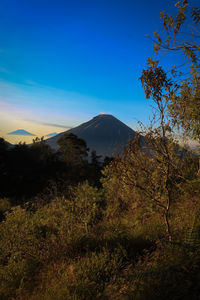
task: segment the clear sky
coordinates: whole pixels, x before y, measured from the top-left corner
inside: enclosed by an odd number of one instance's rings
[[[9,132],[18,129],[24,129],[41,136],[51,132],[60,132],[86,121],[102,112],[112,114],[130,126],[134,128],[138,119],[146,123],[151,113],[149,103],[145,98],[139,79],[146,62],[147,57],[153,55],[153,44],[145,35],[151,35],[155,30],[163,31],[159,13],[163,10],[172,13],[176,11],[174,4],[178,1],[166,0],[142,0],[138,1],[130,0],[0,0],[0,135],[10,139],[14,137],[5,135]],[[171,63],[170,58],[163,57],[163,63],[167,66]],[[191,4],[199,6],[199,0],[193,0]]]

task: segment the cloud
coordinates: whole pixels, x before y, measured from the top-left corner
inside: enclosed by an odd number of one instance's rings
[[[37,120],[28,119],[24,119],[24,121],[33,123],[47,126],[62,128],[69,129],[73,128],[73,127],[66,125],[60,124],[50,123],[44,122]]]
[[[69,129],[73,128],[73,127],[66,125],[59,124],[49,123],[42,123],[42,122],[39,124],[43,125],[55,127],[64,128]]]
[[[98,110],[96,108],[97,103],[101,103],[103,100],[78,93],[52,87],[41,85],[29,80],[25,83],[21,84],[0,80],[0,102],[4,104],[4,106],[10,106],[10,110],[14,111],[17,118],[27,119],[27,117],[37,122],[41,122],[45,124],[52,124],[55,128],[58,124],[60,127],[67,128],[76,126],[80,123],[95,115]]]
[[[25,84],[32,85],[37,85],[37,83],[35,81],[31,80],[25,80],[25,82],[24,80]]]

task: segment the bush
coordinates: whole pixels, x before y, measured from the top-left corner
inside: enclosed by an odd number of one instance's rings
[[[76,218],[76,222],[80,222],[84,227],[86,231],[87,232],[89,228],[90,227],[97,223],[101,220],[103,215],[103,211],[105,207],[105,201],[103,196],[103,192],[95,187],[90,186],[88,182],[84,182],[86,183],[80,184],[75,188],[73,192],[74,194],[72,205],[72,212],[75,216]]]
[[[6,211],[7,211],[11,208],[11,204],[8,198],[1,198],[0,201],[0,222],[4,219],[4,215]]]

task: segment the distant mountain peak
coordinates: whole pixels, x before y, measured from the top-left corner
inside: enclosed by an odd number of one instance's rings
[[[113,115],[104,113],[100,113],[100,114],[94,117],[95,118],[106,118],[110,117],[111,118],[115,118],[116,119]]]
[[[36,136],[36,135],[29,132],[23,129],[19,129],[8,133],[8,135],[23,135],[32,136]]]
[[[44,136],[48,137],[52,137],[57,135],[59,133],[54,132],[52,133],[47,134]]]
[[[117,153],[120,153],[124,147],[128,144],[129,141],[134,139],[136,132],[112,115],[110,114],[99,114],[88,121],[76,127],[62,133],[61,133],[54,137],[47,139],[46,142],[48,144],[54,149],[58,149],[58,145],[57,142],[62,135],[66,133],[72,133],[85,140],[90,150],[91,151],[95,150],[98,155],[107,156],[112,156]]]

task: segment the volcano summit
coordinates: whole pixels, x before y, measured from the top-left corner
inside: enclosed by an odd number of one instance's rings
[[[53,149],[58,149],[57,141],[63,134],[68,133],[72,133],[85,140],[90,150],[91,151],[95,150],[98,155],[107,156],[112,156],[117,153],[121,151],[123,147],[127,145],[128,141],[133,140],[136,134],[136,132],[119,120],[113,116],[108,114],[100,114],[92,119],[76,127],[66,131],[46,140],[46,143],[50,145]]]

